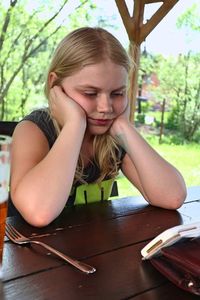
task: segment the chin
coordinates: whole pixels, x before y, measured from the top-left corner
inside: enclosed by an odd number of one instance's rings
[[[93,126],[92,128],[88,128],[90,133],[90,134],[95,135],[101,135],[106,134],[109,130],[111,128],[100,127],[96,127],[94,128]]]

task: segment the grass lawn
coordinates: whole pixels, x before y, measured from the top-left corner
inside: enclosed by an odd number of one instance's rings
[[[187,186],[195,186],[200,185],[200,145],[196,144],[176,145],[162,144],[158,145],[157,138],[153,139],[149,142],[151,146],[163,157],[177,168],[182,174],[185,180]],[[119,196],[124,197],[132,195],[138,195],[140,194],[122,174],[120,174],[117,180],[118,182]]]

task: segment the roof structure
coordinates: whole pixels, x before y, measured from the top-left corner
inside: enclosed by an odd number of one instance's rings
[[[136,68],[133,72],[131,70],[130,79],[129,98],[131,102],[131,106],[130,113],[131,113],[130,118],[133,122],[137,93],[137,89],[138,73],[140,58],[140,45],[151,32],[167,14],[179,0],[133,0],[133,9],[132,14],[130,14],[125,0],[115,0],[116,4],[124,25],[129,38],[130,44],[129,49],[130,55],[136,63]],[[161,5],[156,12],[152,15],[150,19],[144,22],[144,16],[145,6],[149,4],[153,4],[154,3],[161,3]]]

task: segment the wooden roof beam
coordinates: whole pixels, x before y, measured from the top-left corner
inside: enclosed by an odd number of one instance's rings
[[[141,29],[143,25],[144,8],[145,4],[142,2],[144,1],[136,0],[134,2],[133,12],[132,25],[132,36],[131,40],[132,40],[137,44],[135,45],[140,45],[141,35]]]
[[[132,40],[133,30],[133,20],[129,13],[125,0],[115,0],[117,6],[123,22],[130,40]]]
[[[144,4],[148,4],[160,2],[164,2],[166,0],[142,0]]]
[[[179,0],[163,0],[163,3],[157,11],[152,16],[147,22],[147,23],[142,26],[140,34],[140,44],[142,43],[149,34],[159,23],[172,8]],[[147,2],[148,1],[149,3],[149,0],[143,0]],[[159,2],[161,2],[160,0]]]
[[[134,120],[135,105],[136,101],[137,89],[137,84],[139,64],[140,56],[140,45],[145,39],[148,35],[158,24],[179,0],[132,0],[134,5],[133,4],[133,8],[132,17],[130,14],[125,0],[115,0],[117,6],[130,41],[130,45],[129,49],[130,55],[136,63],[136,68],[131,70],[130,75],[130,85],[128,93],[128,96],[130,100],[130,120]],[[160,7],[144,25],[144,16],[145,4],[156,3],[158,2],[162,2]]]

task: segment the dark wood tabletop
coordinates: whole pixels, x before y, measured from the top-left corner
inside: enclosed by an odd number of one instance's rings
[[[27,246],[21,246],[14,244],[5,237],[5,245],[3,257],[3,281],[4,299],[16,300],[73,299],[104,299],[164,300],[187,300],[200,298],[178,288],[171,283],[154,268],[149,261],[142,261],[140,251],[150,240],[163,231],[173,226],[200,221],[200,187],[190,187],[188,191],[188,196],[183,206],[175,212],[151,206],[141,197],[130,197],[98,203],[78,206],[64,209],[61,215],[51,224],[44,228],[36,228],[29,225],[20,217],[7,217],[7,222],[13,225],[26,236],[46,243],[66,254],[93,266],[98,270],[94,273],[87,275],[37,245]]]

